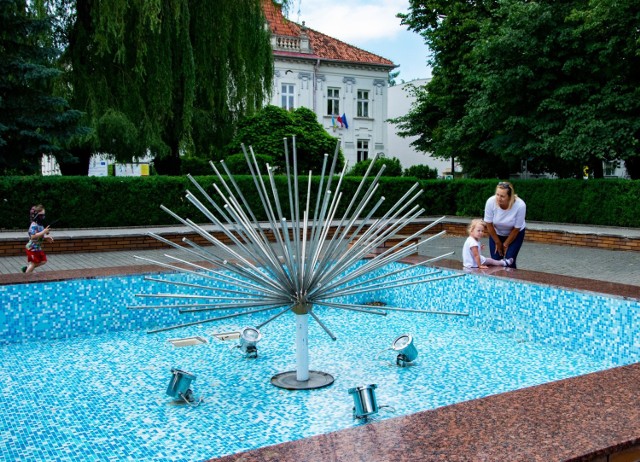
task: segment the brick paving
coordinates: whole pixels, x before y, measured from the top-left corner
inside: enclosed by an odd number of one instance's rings
[[[633,285],[640,287],[640,252],[612,250],[552,244],[544,244],[527,242],[526,237],[518,258],[518,268],[520,269],[560,275]],[[427,244],[421,251],[428,256],[440,255],[452,251],[456,252],[453,258],[461,261],[460,254],[465,238],[461,237],[442,237]],[[489,256],[488,243],[485,242],[486,248],[482,251],[485,256]]]
[[[526,238],[518,260],[518,269],[632,285],[640,287],[640,252],[633,251],[609,250],[597,248],[529,242]],[[146,263],[134,258],[135,255],[153,259],[163,259],[163,254],[179,255],[175,249],[167,247],[166,249],[114,251],[86,253],[72,253],[50,254],[48,263],[35,271],[40,272],[133,266]],[[458,262],[465,237],[444,235],[421,246],[421,253],[430,256],[436,256],[452,251],[456,252],[450,259]],[[26,264],[26,256],[0,256],[0,274],[19,273],[21,267]],[[99,230],[100,235],[119,234],[123,230]],[[85,231],[85,239],[92,239],[91,232]],[[626,233],[640,231],[633,229],[625,229]],[[488,247],[483,253],[488,256]],[[615,230],[605,230],[610,234]]]

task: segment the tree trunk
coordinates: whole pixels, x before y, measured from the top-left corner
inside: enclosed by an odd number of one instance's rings
[[[92,154],[90,149],[86,148],[78,148],[70,150],[71,155],[63,156],[57,156],[56,159],[59,165],[62,175],[69,176],[86,176],[88,175],[90,159]]]
[[[627,173],[631,179],[636,180],[640,179],[640,157],[636,157],[634,158],[630,158],[625,160],[625,166]]]

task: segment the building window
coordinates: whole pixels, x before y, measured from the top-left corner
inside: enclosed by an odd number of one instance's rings
[[[339,93],[341,91],[337,88],[328,88],[327,101],[327,115],[333,115],[338,116],[340,115],[339,100]]]
[[[357,117],[369,118],[369,91],[365,90],[357,90]]]
[[[357,140],[357,162],[360,162],[368,159],[369,155],[369,141],[367,140]]]
[[[605,161],[603,162],[604,172],[604,176],[615,176],[616,171],[617,167],[618,167],[617,162]]]
[[[295,87],[293,84],[281,84],[281,107],[286,110],[291,110],[295,109],[294,101]]]

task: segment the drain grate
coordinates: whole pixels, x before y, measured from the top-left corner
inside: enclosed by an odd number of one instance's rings
[[[240,338],[240,332],[238,331],[236,332],[232,332],[214,333],[213,336],[222,341],[231,340],[235,340]]]
[[[208,343],[205,339],[199,336],[193,337],[169,339],[168,340],[171,344],[176,347],[183,347],[204,344]]]

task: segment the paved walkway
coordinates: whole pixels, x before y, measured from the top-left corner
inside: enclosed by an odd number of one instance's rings
[[[518,269],[632,285],[640,287],[640,253],[632,251],[612,251],[601,249],[570,246],[532,243],[525,240],[518,261]],[[78,254],[59,254],[49,255],[49,263],[35,271],[42,272],[99,268],[122,267],[144,264],[139,260],[134,258],[135,255],[153,259],[161,259],[165,253],[177,255],[176,249],[168,248],[165,250],[124,251]],[[613,228],[536,223],[529,226],[540,229],[559,230],[570,232],[621,235],[632,237],[640,236],[640,228]],[[421,254],[435,256],[454,251],[453,259],[459,261],[464,237],[444,236],[430,241],[421,247]],[[80,235],[89,239],[99,232],[101,236],[110,235],[119,236],[136,233],[140,235],[141,229],[130,228],[125,229],[75,230],[58,230],[56,234]],[[26,264],[26,257],[0,257],[0,274],[19,273],[21,267]],[[172,228],[163,227],[161,231],[166,232]],[[7,238],[11,233],[0,233]],[[488,247],[483,253],[488,256]]]

